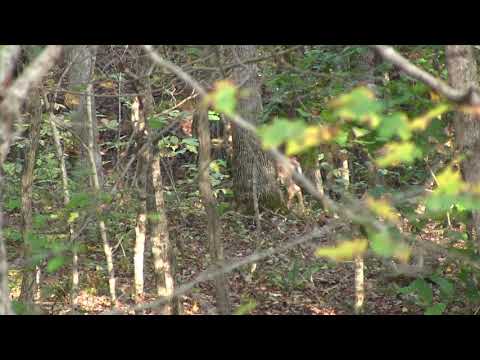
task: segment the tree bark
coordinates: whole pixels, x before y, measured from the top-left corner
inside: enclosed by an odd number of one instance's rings
[[[149,163],[147,181],[147,208],[149,220],[150,240],[154,264],[154,272],[156,284],[157,295],[161,297],[166,296],[171,296],[174,291],[174,249],[168,233],[168,224],[164,201],[163,187],[160,160],[158,151],[154,151],[151,145],[149,153]],[[163,314],[172,314],[174,310],[174,299],[172,301],[162,305],[159,311]]]
[[[148,170],[149,157],[151,150],[148,148],[138,155],[136,172],[135,177],[135,181],[138,191],[139,201],[136,220],[134,254],[134,296],[137,303],[142,300],[144,292],[144,259],[145,245],[147,237],[147,197],[146,180],[149,175]],[[132,120],[136,130],[137,146],[141,148],[147,139],[146,122],[146,110],[144,105],[145,99],[148,95],[136,97],[132,107]],[[140,72],[138,74],[140,77],[144,73]]]
[[[209,169],[211,158],[211,143],[209,127],[208,112],[206,108],[201,106],[195,113],[196,121],[198,122],[199,160],[198,164],[199,170],[199,187],[206,213],[208,222],[207,226],[208,240],[212,264],[215,269],[221,269],[224,261],[223,250],[223,245],[220,233],[221,226],[217,210],[217,206],[210,182]],[[231,309],[228,292],[228,284],[224,273],[218,275],[214,278],[216,293],[217,308],[219,313],[224,315],[230,314]]]
[[[258,176],[258,188],[259,204],[270,209],[280,208],[283,204],[282,197],[276,179],[275,165],[273,159],[261,149],[259,142],[246,130],[232,123],[232,137],[233,143],[232,170],[235,200],[238,206],[249,213],[253,213],[252,182],[254,165]],[[263,109],[260,91],[260,80],[256,64],[251,63],[240,66],[234,70],[234,79],[237,84],[244,84],[241,90],[245,90],[246,95],[238,101],[237,111],[244,119],[255,125],[259,124]],[[240,45],[233,48],[240,63],[245,59],[254,58],[257,48],[253,45]]]
[[[480,120],[477,114],[457,112],[454,119],[455,135],[458,151],[465,156],[461,164],[462,174],[465,181],[470,184],[478,184],[480,181]],[[456,89],[464,90],[474,86],[478,86],[477,63],[474,56],[473,47],[468,45],[446,45],[446,61],[450,85]],[[472,215],[473,219],[472,230],[472,237],[477,244],[477,248],[480,249],[480,211],[474,211]]]
[[[146,166],[146,210],[148,224],[147,237],[149,240],[154,266],[154,274],[157,296],[161,297],[173,295],[175,285],[175,245],[169,235],[167,213],[166,213],[163,189],[163,182],[161,170],[160,157],[157,143],[152,143],[147,148],[143,156],[144,162],[143,166]],[[143,122],[145,131],[145,137],[149,137],[150,141],[153,142],[153,133],[149,127],[147,120],[149,115],[153,113],[154,101],[152,94],[148,73],[150,62],[139,62],[139,72],[144,80],[139,83],[139,92],[143,94],[139,99],[139,105],[141,109],[140,116],[140,122]],[[178,299],[174,298],[172,300],[164,304],[159,308],[159,312],[166,315],[178,313],[179,309]]]

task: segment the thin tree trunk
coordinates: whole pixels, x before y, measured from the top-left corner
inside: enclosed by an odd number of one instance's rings
[[[99,155],[96,144],[96,134],[95,132],[96,122],[93,88],[92,84],[87,85],[87,99],[86,103],[87,107],[87,118],[88,140],[88,153],[90,161],[94,191],[98,201],[99,200],[99,196],[103,188],[102,176],[98,168],[98,161]],[[116,283],[114,268],[113,254],[112,247],[108,238],[107,230],[105,222],[102,218],[103,213],[103,209],[100,204],[97,207],[97,212],[100,217],[98,220],[99,229],[104,249],[107,265],[109,281],[109,289],[111,300],[114,304],[116,300]]]
[[[319,156],[319,152],[320,151],[316,150],[301,156],[301,164],[305,171],[305,176],[314,184],[316,189],[320,194],[324,195],[324,188],[320,165]]]
[[[50,127],[51,125],[54,140],[55,148],[60,165],[62,182],[64,205],[67,206],[70,201],[70,195],[68,183],[68,175],[65,160],[64,153],[61,142],[59,132],[54,120],[55,116],[50,108]],[[78,256],[77,241],[73,240],[72,247],[72,277],[71,300],[73,306],[77,306],[77,299],[79,284],[79,277]],[[75,230],[73,224],[69,222],[69,238],[71,240],[76,238]]]
[[[224,261],[223,250],[223,244],[220,235],[220,222],[217,210],[216,200],[213,194],[210,181],[209,170],[211,151],[211,144],[209,128],[208,113],[206,108],[200,107],[195,113],[198,123],[199,157],[199,187],[206,212],[208,224],[207,227],[210,255],[213,267],[219,270],[223,265]],[[214,278],[216,293],[217,309],[220,314],[230,314],[231,309],[228,292],[228,285],[225,274],[222,273]]]
[[[458,150],[465,157],[461,165],[463,178],[467,183],[477,185],[480,181],[480,124],[478,114],[457,112],[454,119],[455,136]],[[463,89],[478,85],[477,65],[472,46],[466,45],[446,45],[446,60],[450,83],[454,88]],[[476,243],[480,252],[480,211],[473,211],[472,238]]]
[[[150,145],[148,176],[147,177],[147,207],[149,218],[150,240],[154,264],[154,272],[156,284],[157,295],[161,297],[166,296],[171,296],[174,291],[174,263],[173,259],[174,255],[174,249],[169,237],[167,216],[165,208],[160,160],[158,151],[154,151]],[[161,314],[172,314],[174,311],[174,300],[161,306],[159,310]]]
[[[139,195],[139,201],[136,220],[134,254],[134,298],[137,303],[143,299],[144,289],[144,258],[145,246],[147,235],[147,228],[146,179],[148,175],[149,148],[138,155],[137,166],[135,180]],[[132,121],[137,133],[137,146],[141,148],[145,143],[147,135],[146,129],[145,108],[141,97],[137,96],[132,106]],[[138,76],[141,76],[141,71]]]
[[[364,311],[365,294],[364,275],[364,259],[363,255],[359,255],[354,258],[355,268],[355,314],[362,314]],[[366,53],[361,57],[359,66],[362,71],[362,76],[367,87],[376,93],[376,88],[374,79],[374,75],[376,60],[376,55],[372,50],[368,49]],[[348,165],[348,158],[346,154],[342,157],[343,178],[346,188],[348,189],[350,185],[350,173]]]
[[[34,174],[36,155],[39,142],[42,116],[40,97],[39,91],[35,91],[30,94],[30,100],[28,106],[28,111],[30,114],[30,129],[29,144],[25,149],[25,159],[22,177],[22,186],[21,190],[22,206],[21,214],[22,216],[22,234],[24,246],[23,253],[25,264],[31,264],[33,252],[32,251],[32,187],[34,179]],[[32,307],[37,288],[36,280],[39,275],[40,269],[37,265],[26,265],[23,271],[21,290],[19,299],[30,309]]]

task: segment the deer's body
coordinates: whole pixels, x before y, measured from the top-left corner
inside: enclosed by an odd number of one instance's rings
[[[295,171],[301,174],[302,170],[300,164],[296,158],[291,158],[289,166],[286,166],[282,164],[277,164],[277,175],[279,180],[282,185],[284,185],[287,191],[287,205],[288,209],[291,209],[294,198],[296,197],[299,203],[300,210],[303,212],[304,208],[303,196],[301,188],[295,182],[293,178],[293,173]]]

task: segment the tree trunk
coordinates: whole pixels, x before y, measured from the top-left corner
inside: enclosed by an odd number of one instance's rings
[[[319,149],[314,150],[310,151],[301,155],[300,158],[301,167],[305,170],[305,176],[314,184],[315,188],[320,194],[324,195],[324,188],[320,165],[319,156]]]
[[[220,269],[223,265],[224,260],[223,255],[223,244],[220,235],[220,223],[218,214],[216,201],[211,186],[209,172],[209,167],[211,159],[211,144],[208,115],[207,109],[201,106],[195,113],[195,117],[198,122],[199,160],[198,164],[199,170],[199,187],[206,212],[208,224],[207,227],[209,248],[212,264],[215,270]],[[216,299],[218,312],[223,315],[230,314],[231,309],[228,292],[228,285],[225,274],[220,274],[215,277]]]
[[[86,80],[86,96],[82,97],[80,104],[80,114],[86,116],[82,119],[85,125],[79,125],[82,130],[82,135],[86,137],[88,150],[87,150],[91,174],[91,182],[93,186],[94,193],[98,202],[97,208],[98,224],[106,258],[109,281],[109,292],[112,303],[116,303],[116,289],[112,247],[108,238],[107,230],[103,215],[104,211],[99,201],[99,197],[103,189],[103,169],[97,141],[97,125],[95,101],[92,81],[94,73],[97,47],[89,47],[84,59],[83,59],[88,66],[84,68],[80,66],[82,70],[87,71],[87,75],[81,76],[82,80]],[[85,129],[85,136],[83,134]]]
[[[61,143],[60,134],[54,120],[55,116],[51,107],[49,110],[50,124],[52,131],[54,140],[55,148],[60,165],[64,203],[66,207],[70,201],[70,194],[68,182],[68,175],[65,160],[64,151]],[[78,264],[78,256],[77,241],[75,240],[76,236],[74,224],[69,222],[69,238],[72,242],[72,276],[71,299],[71,304],[75,307],[77,304],[77,299],[79,284],[79,277],[80,279]]]
[[[158,145],[156,143],[149,145],[144,155],[144,162],[143,166],[146,166],[146,205],[148,224],[148,229],[147,233],[154,263],[154,274],[156,285],[156,292],[159,297],[170,296],[173,294],[175,286],[174,280],[175,268],[175,245],[169,236],[167,215],[165,207],[163,188],[163,183]],[[145,125],[145,136],[150,137],[150,142],[153,137],[153,133],[149,127],[147,120],[149,114],[153,112],[154,101],[148,76],[142,76],[145,80],[140,82],[140,87],[139,92],[143,94],[139,99],[139,105],[141,109],[141,120]],[[178,299],[174,298],[169,302],[164,304],[159,308],[159,313],[167,315],[179,312],[178,305]],[[148,68],[150,63],[140,63],[140,73],[147,75]]]
[[[274,162],[272,158],[262,150],[258,141],[246,130],[232,123],[233,152],[232,161],[232,170],[235,200],[238,206],[250,214],[254,212],[253,206],[252,189],[253,169],[255,165],[258,176],[258,193],[260,205],[271,209],[279,208],[283,203],[280,191],[275,179],[276,175]],[[246,95],[239,100],[237,108],[238,113],[246,120],[253,124],[258,124],[263,111],[260,90],[260,80],[256,64],[252,63],[235,68],[234,73],[234,78],[237,84],[244,84],[241,90],[246,90]],[[238,45],[234,50],[238,56],[237,62],[255,57],[256,49],[255,45]]]
[[[134,296],[137,303],[142,300],[144,292],[144,258],[145,246],[147,235],[147,198],[146,179],[148,175],[148,165],[150,149],[147,149],[138,155],[135,179],[135,184],[138,190],[139,200],[136,222],[135,234],[134,257]],[[132,106],[132,121],[136,131],[137,147],[141,148],[147,139],[146,122],[146,110],[144,104],[146,95],[142,96],[137,96]],[[142,77],[143,72],[138,72],[138,76]]]
[[[480,124],[478,115],[470,113],[457,112],[454,119],[455,136],[458,151],[465,156],[461,164],[462,174],[465,181],[470,184],[478,184],[480,181]],[[465,89],[474,86],[478,86],[477,65],[472,46],[466,45],[446,45],[446,60],[449,77],[449,82],[454,88],[461,89]],[[477,244],[477,248],[480,249],[480,211],[473,211],[472,238]]]
[[[34,174],[36,155],[39,142],[42,116],[42,112],[40,98],[40,92],[34,91],[30,94],[30,98],[27,110],[30,115],[30,128],[29,143],[25,150],[25,158],[22,179],[21,197],[22,199],[22,208],[21,212],[22,218],[23,255],[25,263],[26,264],[23,273],[20,296],[19,298],[29,309],[32,307],[37,288],[36,279],[40,270],[39,266],[31,265],[33,255],[32,248],[32,187],[34,178]]]
[[[355,304],[354,308],[356,314],[362,314],[364,311],[365,294],[364,275],[364,259],[363,255],[359,255],[354,258],[355,272]],[[376,60],[376,55],[372,50],[368,49],[363,55],[360,60],[360,70],[362,70],[362,76],[364,80],[364,84],[376,94],[375,80],[374,76]],[[344,182],[348,190],[350,183],[350,173],[348,163],[348,158],[345,153],[342,159]]]
[[[147,209],[149,218],[150,242],[153,256],[157,295],[161,297],[166,296],[171,296],[174,291],[174,249],[169,237],[167,216],[164,203],[163,184],[159,154],[157,150],[153,150],[153,146],[150,146],[149,157],[149,163],[147,181]],[[174,299],[170,302],[162,305],[160,309],[160,313],[165,314],[172,314],[174,309]]]

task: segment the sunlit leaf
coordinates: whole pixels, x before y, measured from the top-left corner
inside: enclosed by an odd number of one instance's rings
[[[441,104],[423,115],[414,119],[409,125],[410,130],[415,131],[419,130],[421,131],[425,130],[433,119],[438,118],[443,114],[449,110],[449,106],[446,104]]]
[[[435,191],[438,193],[448,195],[455,195],[459,193],[465,189],[466,185],[462,179],[460,171],[454,171],[451,166],[450,166],[445,169],[439,174],[437,176],[438,186]]]
[[[318,145],[322,143],[326,143],[332,141],[337,133],[337,129],[333,127],[319,125],[321,126],[310,126],[304,130],[302,134],[294,138],[289,139],[287,142],[286,154],[291,155],[298,154],[310,148]]]
[[[275,118],[271,124],[264,125],[257,130],[257,134],[258,134],[262,142],[264,149],[269,149],[276,148],[288,140],[300,136],[304,133],[306,126],[303,120],[294,120],[294,121],[284,118]]]
[[[77,212],[71,212],[69,215],[68,219],[68,223],[72,223],[79,217],[79,213]]]
[[[326,257],[331,259],[335,261],[346,261],[350,260],[359,255],[363,254],[366,250],[368,246],[368,241],[365,239],[356,239],[351,241],[345,241],[336,247],[327,247],[319,248],[315,251],[315,255],[319,257]]]
[[[369,89],[365,87],[360,87],[347,94],[341,96],[330,104],[335,109],[335,115],[345,119],[369,124],[372,128],[376,128],[380,122],[380,118],[378,114],[383,110],[383,105],[375,99],[373,92]]]
[[[208,117],[210,121],[220,121],[221,118],[220,118],[219,114],[213,111],[208,111]]]
[[[381,167],[394,166],[398,165],[401,163],[412,163],[415,159],[419,158],[422,154],[421,150],[415,146],[415,144],[408,142],[403,142],[401,143],[391,143],[386,145],[384,149],[384,156],[376,160],[377,165]]]
[[[381,217],[392,222],[397,223],[399,222],[399,217],[388,201],[384,199],[376,199],[372,197],[367,197],[366,202],[367,206],[375,213]]]
[[[214,90],[208,95],[207,100],[212,104],[216,111],[226,114],[228,116],[234,115],[235,110],[237,103],[237,89],[233,82],[226,80],[218,81],[215,84]]]

